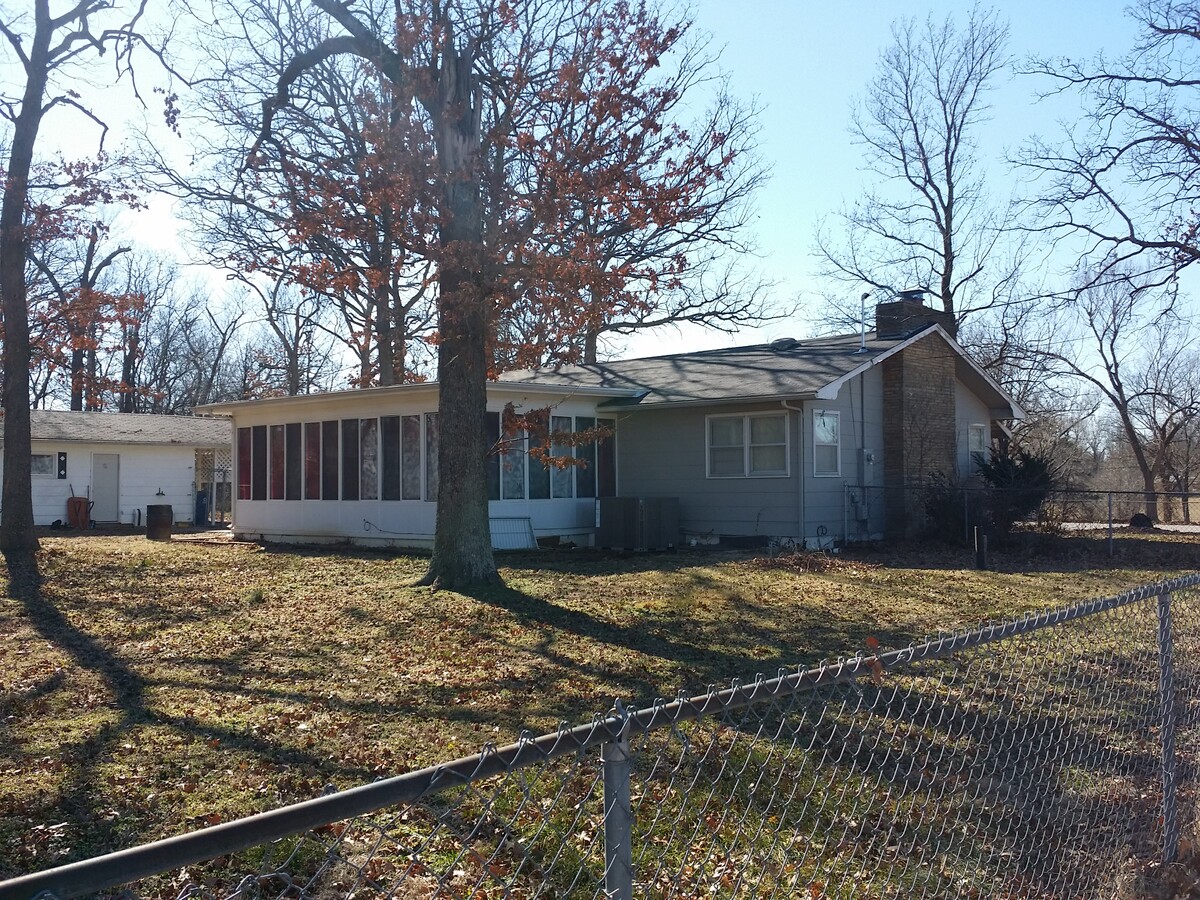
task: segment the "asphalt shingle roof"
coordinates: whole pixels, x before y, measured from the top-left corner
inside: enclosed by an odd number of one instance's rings
[[[195,417],[53,410],[31,410],[31,435],[33,440],[176,445],[203,447],[229,447],[233,443],[230,420]],[[3,418],[0,416],[0,441],[3,435]]]
[[[858,368],[875,356],[896,346],[902,339],[879,340],[868,332],[865,353],[860,350],[861,335],[855,334],[798,341],[786,339],[768,344],[547,369],[516,371],[500,375],[501,383],[528,382],[568,386],[622,388],[645,395],[637,405],[646,407],[664,403],[715,402],[758,398],[805,397],[814,395],[819,389]]]

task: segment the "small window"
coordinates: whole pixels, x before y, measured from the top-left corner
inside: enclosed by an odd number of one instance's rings
[[[418,414],[401,417],[402,499],[409,500],[421,500],[421,418]]]
[[[576,490],[576,496],[582,498],[594,498],[596,494],[596,462],[597,454],[595,441],[590,441],[575,447],[575,456],[583,462],[575,468]],[[576,431],[584,432],[596,428],[596,420],[591,417],[576,417]]]
[[[744,421],[742,417],[716,418],[709,420],[709,477],[745,476],[744,457]]]
[[[359,468],[360,464],[359,451],[359,419],[343,419],[341,423],[342,467],[342,500],[359,500]]]
[[[968,446],[970,462],[970,471],[974,473],[979,471],[981,464],[987,462],[988,448],[988,426],[983,424],[971,424],[968,430]]]
[[[309,422],[304,425],[305,448],[304,461],[304,475],[305,499],[320,499],[321,493],[321,424],[316,422]]]
[[[360,500],[378,500],[379,461],[378,418],[360,419]]]
[[[286,452],[285,475],[285,500],[300,500],[302,495],[303,456],[302,443],[302,425],[298,423],[290,423],[285,426],[285,442]]]
[[[785,414],[709,417],[708,422],[708,477],[775,477],[788,475],[788,452],[787,419]]]
[[[609,430],[608,436],[600,439],[597,443],[597,485],[599,497],[616,497],[616,421],[612,419],[597,419],[597,426]]]
[[[242,500],[251,500],[251,461],[252,457],[251,448],[252,444],[251,429],[247,427],[239,427],[237,431],[237,499]]]
[[[380,419],[381,451],[381,499],[386,500],[401,500],[401,432],[399,416],[385,416]]]
[[[574,494],[574,464],[564,465],[551,465],[551,497],[556,498],[571,498]],[[572,431],[572,418],[568,416],[551,416],[551,456],[556,457],[567,457],[572,455],[572,449],[569,443],[561,443],[554,439],[556,435],[570,435]]]
[[[252,426],[252,481],[251,500],[267,500],[268,463],[267,426],[263,425]]]
[[[535,458],[529,456],[528,463],[528,495],[530,499],[548,499],[551,495],[551,467]],[[544,414],[538,414],[541,421],[535,432],[549,431],[549,421]],[[535,448],[535,437],[531,434],[528,439],[527,447],[531,450]]]
[[[813,434],[814,450],[814,476],[840,476],[840,412],[815,409]]]
[[[787,437],[786,417],[782,415],[748,417],[747,421],[749,434],[749,475],[782,475],[787,473]]]
[[[34,476],[43,476],[54,477],[56,474],[56,460],[54,454],[31,454],[31,474]]]
[[[269,426],[270,486],[270,500],[281,500],[285,498],[285,427],[281,424]]]
[[[322,456],[321,495],[322,500],[339,500],[339,439],[340,423],[335,420],[321,422],[321,452]]]
[[[486,429],[485,444],[487,455],[486,464],[488,500],[497,500],[501,499],[501,469],[502,445],[500,441],[500,424],[501,414],[497,412],[487,412],[486,417]]]
[[[528,438],[520,428],[512,428],[503,435],[503,451],[501,455],[501,486],[503,499],[525,499],[526,447]]]

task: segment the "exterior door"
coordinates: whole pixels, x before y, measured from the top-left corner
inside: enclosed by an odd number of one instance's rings
[[[91,518],[97,522],[119,522],[119,454],[92,454],[92,499],[93,503]]]

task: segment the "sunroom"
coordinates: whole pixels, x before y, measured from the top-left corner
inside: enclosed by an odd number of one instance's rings
[[[300,543],[345,542],[402,547],[432,546],[436,518],[438,425],[436,384],[425,383],[281,398],[213,404],[197,408],[198,414],[231,417],[234,429],[234,492],[232,530],[245,539]],[[596,409],[604,400],[630,395],[626,390],[489,385],[487,422],[489,518],[496,549],[532,548],[540,538],[590,545],[595,531],[597,498],[616,495],[615,418]],[[534,439],[524,430],[501,435],[502,411],[510,402],[519,413],[545,416],[542,432],[570,435],[602,427],[605,436],[573,446],[551,442],[553,456],[575,456],[580,463],[559,468],[542,462],[528,452]]]

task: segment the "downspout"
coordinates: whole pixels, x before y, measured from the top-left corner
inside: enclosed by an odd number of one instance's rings
[[[797,485],[797,538],[801,545],[805,540],[803,489],[804,468],[803,463],[803,417],[804,409],[803,404],[799,407],[792,406],[785,400],[780,400],[782,407],[798,413],[797,420],[797,465],[796,469]]]

